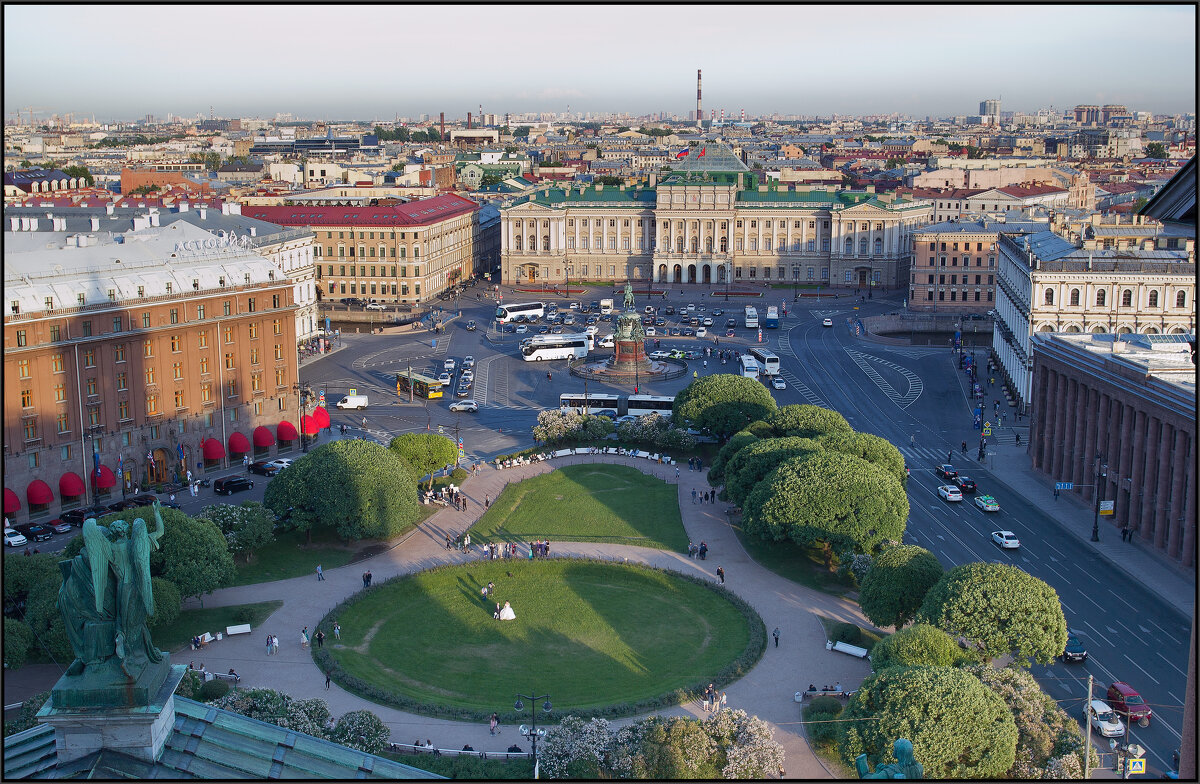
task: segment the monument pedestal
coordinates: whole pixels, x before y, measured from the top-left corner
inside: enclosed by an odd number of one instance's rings
[[[97,699],[95,690],[90,701],[82,697],[88,690],[77,687],[76,681],[87,677],[79,673],[71,674],[81,662],[77,660],[55,686],[51,697],[37,715],[38,722],[53,725],[59,764],[79,759],[102,749],[113,749],[148,762],[156,761],[173,728],[175,715],[173,700],[175,690],[186,672],[186,665],[167,665],[165,679],[157,666],[146,667],[137,681],[128,684],[126,690],[140,694],[147,692],[140,704],[122,698],[117,706],[106,699]],[[103,686],[100,691],[109,697],[108,692],[115,687]],[[147,690],[156,680],[158,685],[151,694]]]

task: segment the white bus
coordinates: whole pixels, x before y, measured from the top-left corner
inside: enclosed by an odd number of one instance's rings
[[[560,334],[556,335],[538,335],[523,341],[520,348],[522,357],[525,361],[536,361],[578,358],[586,357],[593,344],[593,336],[586,334]]]
[[[771,351],[755,347],[751,347],[748,354],[757,361],[763,375],[770,376],[774,376],[780,374],[780,358]]]
[[[630,395],[627,400],[627,409],[625,413],[635,416],[644,416],[655,412],[668,419],[672,414],[674,402],[674,396],[664,396],[642,395]]]
[[[757,328],[759,325],[759,320],[757,310],[752,306],[746,306],[744,313],[744,322],[746,328]]]
[[[540,302],[532,302],[530,303],[525,303],[505,305],[499,305],[496,310],[495,319],[501,323],[507,323],[514,320],[517,316],[521,316],[527,319],[533,318],[540,319],[544,316],[544,303]]]
[[[620,398],[617,394],[595,393],[591,394],[577,393],[562,393],[560,397],[560,410],[572,410],[582,413],[595,413],[599,411],[610,411],[615,412],[619,411]]]
[[[744,377],[753,378],[757,378],[759,374],[759,366],[757,362],[752,356],[742,354],[739,358],[741,373]]]

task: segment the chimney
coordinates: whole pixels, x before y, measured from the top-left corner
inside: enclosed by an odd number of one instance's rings
[[[156,227],[160,225],[160,219],[159,214],[156,209],[149,212],[149,219],[150,225]]]
[[[115,205],[112,203],[108,203],[106,206],[106,214],[110,216],[114,214],[115,209]]]
[[[697,128],[703,128],[703,122],[701,94],[701,69],[697,69],[697,107],[696,111],[697,117]]]
[[[252,237],[256,237],[257,230],[255,226],[251,226],[250,229],[250,234]]]
[[[234,202],[229,204],[229,215],[242,215],[241,205],[240,203]]]
[[[472,116],[471,112],[467,112],[467,129],[470,130],[472,129]]]
[[[17,231],[20,229],[20,225],[21,219],[18,217],[10,217],[10,231]]]
[[[178,203],[178,211],[181,213],[189,211],[190,206],[188,201],[184,200],[180,200]]]
[[[198,210],[200,219],[202,221],[206,220],[207,216],[207,209],[203,207]]]
[[[29,219],[29,231],[35,232],[38,230],[39,224],[39,219],[35,217]]]
[[[439,141],[444,141],[445,137],[444,122],[444,111],[440,113],[440,130]]]
[[[90,231],[99,231],[99,217],[90,217]]]

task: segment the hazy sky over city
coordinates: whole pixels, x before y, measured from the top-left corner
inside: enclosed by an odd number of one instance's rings
[[[695,71],[703,68],[703,111],[821,115],[898,113],[916,117],[975,114],[982,99],[1001,97],[1005,112],[1113,103],[1159,114],[1196,111],[1196,7],[1189,5],[952,6],[552,5],[232,5],[24,5],[4,8],[4,108],[6,119],[23,107],[106,120],[216,112],[216,117],[271,117],[280,112],[313,119],[382,119],[445,112],[448,119],[472,112],[578,112],[680,113],[695,109]]]

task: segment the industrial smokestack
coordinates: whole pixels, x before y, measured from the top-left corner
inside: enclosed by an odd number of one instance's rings
[[[472,130],[472,114],[468,111],[467,118],[467,130]]]
[[[444,111],[440,113],[440,140],[443,141],[445,140],[445,131],[444,124],[445,126],[444,115]]]
[[[701,73],[701,69],[697,69],[697,103],[696,116],[698,127],[702,127],[703,122],[702,105]]]

